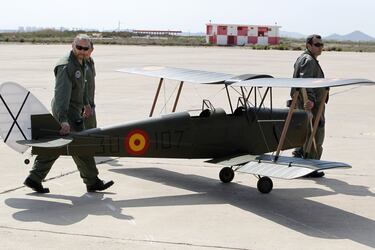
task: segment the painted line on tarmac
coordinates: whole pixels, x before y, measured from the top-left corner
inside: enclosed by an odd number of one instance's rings
[[[237,250],[251,250],[248,248],[230,247],[226,246],[208,245],[201,244],[197,244],[182,242],[163,241],[159,240],[154,240],[152,236],[150,235],[145,235],[146,239],[139,239],[124,238],[107,236],[101,235],[88,234],[72,233],[48,230],[37,229],[33,229],[21,228],[5,226],[0,226],[0,229],[5,229],[9,230],[22,231],[38,233],[47,233],[59,235],[63,235],[94,238],[103,239],[123,241],[143,243],[158,244],[162,244],[176,246],[174,247],[181,246],[192,247],[193,249],[197,247],[204,248],[222,249]],[[147,239],[148,238],[152,238],[153,239]]]

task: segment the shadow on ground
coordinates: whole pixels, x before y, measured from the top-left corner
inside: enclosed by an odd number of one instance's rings
[[[42,197],[63,200],[63,202],[41,200],[37,196],[33,199],[23,199],[9,198],[5,202],[8,206],[23,210],[15,213],[13,217],[20,221],[37,221],[57,225],[68,225],[76,223],[84,219],[89,215],[109,215],[119,219],[130,220],[134,217],[121,213],[125,209],[131,207],[145,207],[214,204],[228,204],[258,215],[271,221],[309,236],[331,239],[347,239],[375,248],[375,221],[340,209],[311,200],[309,198],[321,196],[334,195],[339,193],[360,196],[375,196],[367,187],[359,186],[353,186],[341,181],[325,178],[315,181],[330,188],[334,191],[329,191],[317,188],[281,189],[276,189],[267,195],[260,194],[256,188],[234,183],[224,184],[215,179],[195,175],[183,174],[158,168],[147,168],[121,169],[117,168],[109,171],[129,176],[195,192],[195,194],[168,196],[114,201],[110,198],[104,198],[103,193],[87,194],[80,197],[48,194]]]

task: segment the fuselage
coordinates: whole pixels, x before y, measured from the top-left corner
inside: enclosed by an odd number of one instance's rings
[[[134,157],[177,158],[212,158],[223,157],[236,154],[260,154],[275,151],[277,147],[288,111],[287,109],[249,109],[239,108],[232,114],[226,114],[221,108],[213,110],[205,110],[198,116],[192,116],[187,112],[174,113],[155,118],[150,118],[136,122],[102,128],[90,129],[73,135],[74,141],[65,147],[50,149],[33,147],[33,154],[46,154],[73,155],[78,154],[82,155],[103,156]],[[303,111],[295,111],[287,133],[286,141],[282,149],[287,149],[302,146],[306,139],[308,124],[307,114]]]

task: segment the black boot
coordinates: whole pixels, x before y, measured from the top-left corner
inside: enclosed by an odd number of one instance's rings
[[[326,174],[322,171],[321,171],[317,172],[319,171],[315,171],[311,173],[304,176],[302,177],[307,178],[320,178],[324,176]]]
[[[101,191],[105,190],[113,185],[115,183],[112,180],[107,182],[104,181],[97,178],[96,183],[95,183],[91,185],[87,185],[87,191],[90,192]]]
[[[44,188],[42,184],[37,182],[33,180],[29,177],[27,177],[24,182],[24,185],[30,188],[39,193],[48,193],[50,192],[49,188]]]

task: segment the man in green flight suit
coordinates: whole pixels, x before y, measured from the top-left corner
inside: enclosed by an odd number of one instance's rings
[[[322,53],[324,45],[321,36],[315,34],[307,37],[306,42],[306,51],[299,56],[294,65],[294,69],[293,78],[324,78],[324,74],[318,62],[317,57]],[[324,109],[316,132],[315,138],[316,150],[313,146],[307,154],[307,140],[303,148],[297,148],[293,153],[294,156],[312,159],[320,159],[322,154],[323,149],[322,145],[323,145],[325,130],[325,126]],[[313,117],[312,124],[313,124],[318,112],[325,90],[324,88],[306,88],[307,98],[305,101],[301,92],[297,102],[297,108],[310,111]],[[315,171],[305,177],[320,177],[324,176],[324,172]],[[291,89],[291,96],[293,96],[295,89]],[[309,129],[308,138],[310,137],[311,132]]]
[[[90,39],[86,34],[81,34],[76,36],[72,44],[72,49],[70,53],[59,61],[54,69],[55,79],[55,84],[54,97],[52,101],[52,113],[61,126],[60,135],[66,135],[73,131],[80,131],[84,130],[84,126],[82,116],[82,110],[84,110],[84,116],[90,117],[92,110],[88,102],[87,90],[85,83],[85,58],[90,47]],[[102,191],[113,185],[114,181],[104,182],[98,178],[98,170],[93,156],[85,156],[73,155],[72,157],[76,164],[81,177],[86,185],[88,192]],[[58,156],[38,155],[35,160],[29,175],[24,182],[25,185],[39,193],[48,193],[49,189],[42,186],[41,182],[45,179],[53,164],[58,158]]]
[[[94,42],[90,41],[90,48],[87,53],[86,58],[86,75],[85,73],[86,80],[86,84],[88,96],[89,104],[92,110],[92,114],[89,116],[84,115],[84,123],[85,129],[87,129],[96,128],[97,126],[96,114],[95,109],[95,103],[94,99],[95,95],[95,80],[96,74],[94,61],[91,55],[94,49],[93,43]]]

